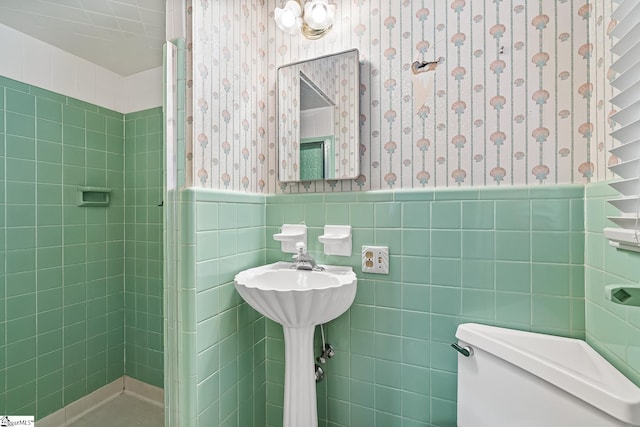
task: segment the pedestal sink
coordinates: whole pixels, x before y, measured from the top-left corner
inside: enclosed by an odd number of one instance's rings
[[[355,297],[357,280],[351,267],[335,266],[323,266],[325,271],[293,270],[292,263],[279,262],[242,271],[235,278],[235,287],[246,302],[261,314],[283,326],[285,345],[285,386],[283,427],[314,427],[318,426],[314,368],[313,337],[316,325],[322,324],[334,319],[344,313],[351,305]]]

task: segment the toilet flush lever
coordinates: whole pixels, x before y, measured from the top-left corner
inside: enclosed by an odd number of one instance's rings
[[[473,350],[472,348],[468,346],[462,347],[456,343],[452,343],[451,346],[457,351],[466,357],[469,357],[473,355]]]

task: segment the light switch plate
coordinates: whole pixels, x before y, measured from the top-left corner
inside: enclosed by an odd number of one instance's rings
[[[388,247],[384,246],[362,246],[362,272],[378,274],[389,274],[389,258]]]

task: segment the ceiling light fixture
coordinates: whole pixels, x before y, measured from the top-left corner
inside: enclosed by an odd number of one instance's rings
[[[289,34],[293,35],[299,32],[307,38],[313,40],[323,37],[332,27],[334,20],[336,5],[328,3],[328,0],[289,0],[283,8],[276,8],[274,11],[274,18],[277,25],[281,30]]]

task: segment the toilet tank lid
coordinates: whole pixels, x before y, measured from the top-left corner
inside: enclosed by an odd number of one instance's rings
[[[518,367],[581,399],[591,405],[624,422],[640,426],[640,389],[585,342],[581,340],[471,323],[458,325],[455,337],[474,348],[478,348]]]

